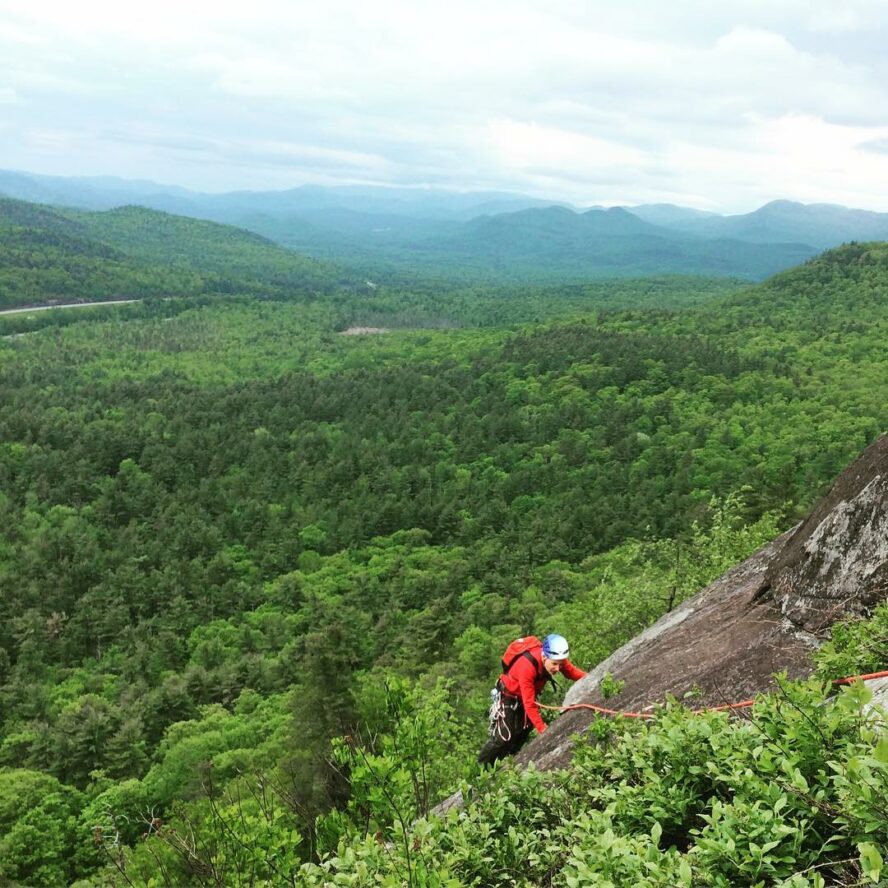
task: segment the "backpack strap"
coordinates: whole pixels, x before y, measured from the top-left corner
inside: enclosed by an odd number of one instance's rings
[[[502,660],[503,672],[507,675],[517,661],[523,657],[527,658],[534,666],[536,673],[539,674],[540,667],[530,650],[525,650],[518,654],[508,663],[504,660]]]
[[[556,692],[558,688],[553,676],[546,671],[541,662],[538,662],[530,650],[525,650],[512,659],[508,664],[503,659],[504,674],[508,674],[513,665],[523,657],[529,659],[534,666],[535,672],[535,677],[539,678],[543,673],[547,681],[551,683]]]

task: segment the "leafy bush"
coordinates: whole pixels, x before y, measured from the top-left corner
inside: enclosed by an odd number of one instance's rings
[[[843,622],[832,626],[831,639],[817,651],[817,674],[825,680],[877,672],[888,668],[888,602],[877,607],[870,618]]]
[[[781,683],[779,692],[760,699],[750,718],[733,718],[724,713],[696,714],[671,703],[650,722],[615,721],[580,744],[571,770],[547,774],[503,768],[477,776],[464,811],[417,822],[410,831],[384,830],[366,841],[342,842],[334,853],[300,871],[307,884],[436,884],[428,874],[443,873],[456,884],[487,886],[686,886],[815,888],[827,884],[877,884],[888,843],[885,801],[888,795],[888,739],[879,735],[863,708],[868,696],[861,687],[851,687],[830,698],[831,689],[816,681]]]

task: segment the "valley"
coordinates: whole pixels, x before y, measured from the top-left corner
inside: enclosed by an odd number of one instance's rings
[[[307,259],[246,232],[146,210],[93,215],[5,202],[6,224],[16,235],[0,249],[4,304],[55,296],[63,281],[79,279],[86,299],[116,274],[143,282],[144,301],[0,318],[0,713],[0,871],[7,880],[88,888],[126,877],[133,884],[202,884],[204,866],[221,867],[220,884],[248,884],[253,872],[270,884],[328,884],[326,874],[374,867],[380,878],[395,878],[415,840],[379,860],[373,833],[392,834],[469,780],[480,794],[467,823],[419,826],[415,838],[435,862],[424,877],[497,885],[509,868],[501,849],[490,852],[491,866],[469,863],[486,822],[506,831],[501,808],[543,788],[542,775],[478,775],[473,756],[483,739],[487,692],[504,645],[518,635],[565,629],[576,661],[592,667],[715,578],[804,517],[840,471],[886,428],[888,247],[880,242],[840,246],[754,286],[723,278],[662,275],[559,285],[380,280]],[[649,817],[603,812],[602,773],[663,735],[615,728],[615,746],[578,753],[573,792],[594,798],[592,821],[565,801],[563,822],[598,849],[613,816],[643,844],[652,840]],[[671,832],[655,856],[667,881],[732,870],[705,824],[717,809],[702,789],[691,814],[662,814]],[[753,743],[741,727],[712,717],[696,728],[670,708],[661,723],[678,741],[670,767],[682,779],[681,749],[704,729],[726,747]],[[869,641],[833,656],[851,671],[882,637],[876,627]],[[564,846],[545,865],[579,873],[580,849]],[[821,718],[815,690],[787,690],[808,718]],[[860,755],[850,708],[833,729]],[[864,840],[850,831],[836,846],[834,861]],[[786,715],[772,706],[762,723],[776,725]],[[539,826],[518,817],[527,838]],[[180,840],[197,836],[190,858]]]

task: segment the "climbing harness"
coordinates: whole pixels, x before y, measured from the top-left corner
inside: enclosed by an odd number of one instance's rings
[[[586,703],[580,703],[567,706],[552,706],[538,703],[539,708],[554,711],[566,712],[581,709],[588,709],[603,715],[616,716],[621,716],[629,718],[650,719],[655,717],[655,713],[645,711],[641,712],[617,710]],[[745,700],[739,702],[690,710],[693,713],[699,713],[737,710],[754,706],[756,700]],[[884,677],[888,677],[888,670],[869,674],[852,676],[831,680],[834,686],[850,684],[856,681],[866,681]]]
[[[490,692],[491,704],[489,711],[489,734],[504,744],[511,742],[512,733],[508,723],[507,710],[516,711],[520,703],[519,699],[510,695],[505,695],[499,687],[495,686]]]
[[[504,743],[508,743],[511,739],[511,732],[505,722],[505,709],[502,695],[498,688],[494,687],[490,691],[491,703],[489,711],[489,734]]]

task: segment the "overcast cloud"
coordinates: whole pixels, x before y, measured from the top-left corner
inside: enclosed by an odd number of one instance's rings
[[[64,175],[109,175],[150,179],[202,190],[288,188],[307,183],[368,183],[514,190],[586,205],[666,201],[727,212],[744,212],[777,197],[888,210],[888,0],[743,0],[603,3],[568,0],[329,1],[175,2],[0,0],[0,168]]]

